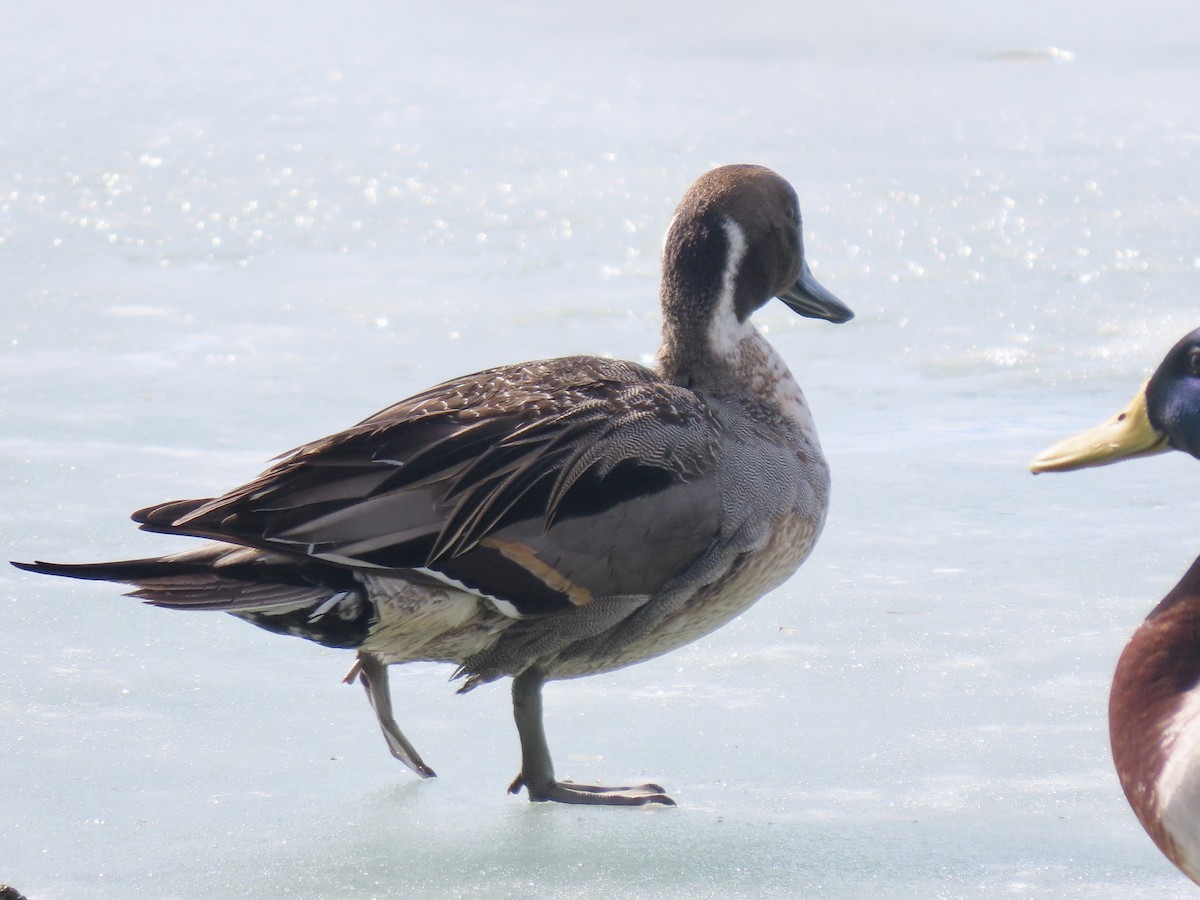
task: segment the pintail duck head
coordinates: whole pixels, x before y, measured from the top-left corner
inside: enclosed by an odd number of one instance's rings
[[[801,217],[797,196],[790,184],[770,169],[752,165],[728,165],[709,171],[692,185],[677,208],[666,237],[662,271],[663,345],[658,358],[665,378],[686,384],[692,373],[717,367],[731,359],[739,342],[754,329],[748,317],[775,296],[801,315],[841,323],[853,319],[853,312],[814,278],[804,258]]]

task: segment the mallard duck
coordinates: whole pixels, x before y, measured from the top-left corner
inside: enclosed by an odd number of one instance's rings
[[[1118,661],[1109,698],[1110,741],[1116,770],[1127,798],[1144,828],[1167,858],[1196,883],[1200,884],[1200,562],[1198,558],[1180,581],[1153,610],[1129,640]],[[1200,332],[1198,328],[1177,343],[1131,402],[1107,422],[1046,449],[1031,462],[1032,472],[1067,471],[1176,449],[1200,458]]]
[[[222,610],[269,630],[358,651],[349,677],[364,685],[392,754],[423,778],[435,775],[398,727],[391,708],[387,666],[416,660],[453,662],[463,690],[509,676],[522,765],[509,791],[526,790],[530,801],[631,805],[673,803],[658,784],[606,787],[557,780],[543,728],[542,683],[610,671],[669,652],[720,627],[790,576],[811,552],[825,521],[830,477],[805,398],[784,361],[752,324],[750,315],[776,296],[799,315],[845,323],[854,313],[815,280],[805,260],[797,194],[782,177],[763,167],[733,164],[707,172],[686,192],[668,229],[662,261],[662,342],[655,367],[580,355],[511,365],[452,379],[383,410],[345,431],[298,447],[251,482],[214,499],[184,500],[147,507],[132,516],[143,530],[210,539],[208,543],[169,556],[98,564],[16,563],[30,572],[131,583],[131,596],[171,609]]]

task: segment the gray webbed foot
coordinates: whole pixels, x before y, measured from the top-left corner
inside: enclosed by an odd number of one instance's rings
[[[508,788],[509,793],[516,794],[524,788],[532,802],[552,801],[575,804],[638,806],[655,804],[666,806],[676,806],[675,802],[667,795],[662,787],[656,784],[648,784],[633,786],[606,786],[577,784],[570,781],[554,781],[536,788],[528,784],[523,774],[519,774]]]
[[[652,804],[675,806],[674,802],[658,784],[610,787],[580,784],[556,779],[544,731],[541,689],[546,677],[537,667],[526,670],[515,678],[512,685],[514,716],[521,744],[522,770],[509,787],[509,792],[515,794],[524,788],[532,802],[551,801],[576,804],[638,806]]]
[[[356,679],[363,685],[392,755],[422,778],[433,778],[437,775],[421,758],[413,746],[403,734],[394,718],[389,691],[387,667],[368,654],[360,654],[355,665],[344,679],[346,683],[353,683]]]

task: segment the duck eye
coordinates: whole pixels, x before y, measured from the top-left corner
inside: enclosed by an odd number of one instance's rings
[[[1189,374],[1196,376],[1200,376],[1200,347],[1193,347],[1188,354],[1187,361]]]
[[[796,221],[797,216],[797,212],[795,208],[789,206],[786,211],[787,217],[790,221]]]

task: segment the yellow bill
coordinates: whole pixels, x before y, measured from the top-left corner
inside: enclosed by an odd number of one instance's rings
[[[1144,384],[1129,404],[1105,423],[1057,443],[1038,454],[1030,463],[1030,469],[1034,474],[1053,471],[1069,471],[1082,468],[1105,465],[1125,459],[1164,452],[1170,449],[1167,436],[1156,430],[1150,422],[1146,400],[1146,388]]]

